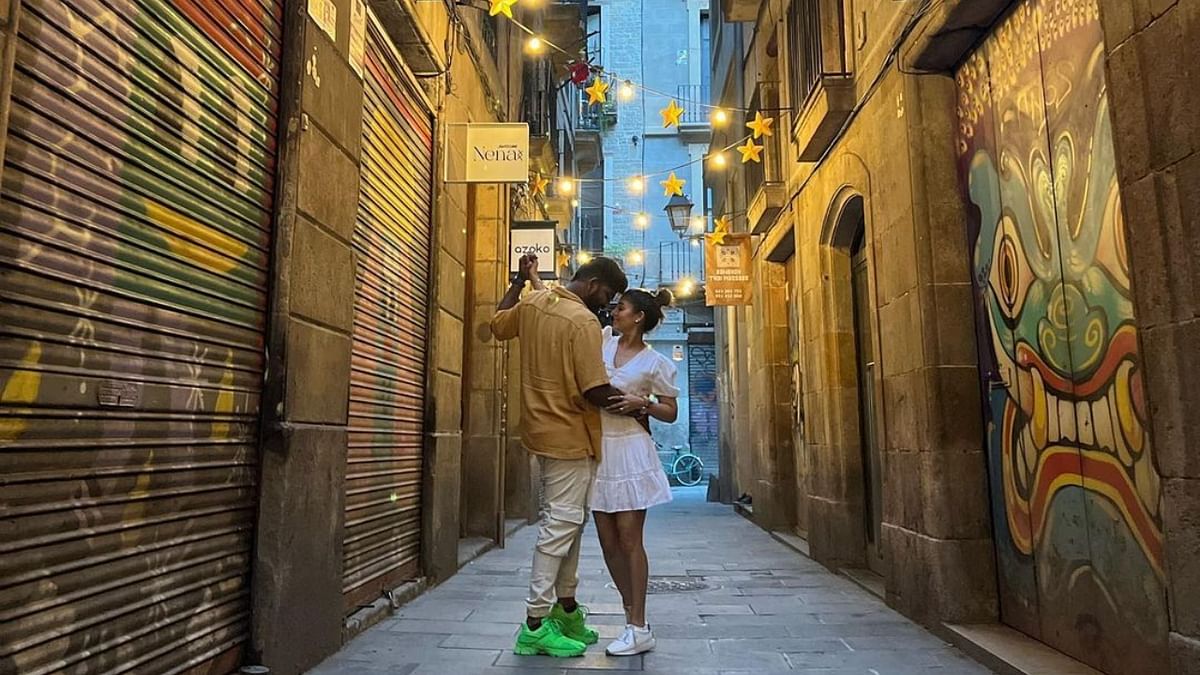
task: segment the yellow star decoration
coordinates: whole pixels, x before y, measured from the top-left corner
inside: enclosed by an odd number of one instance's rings
[[[673,125],[678,127],[680,123],[680,119],[684,109],[678,106],[676,102],[672,99],[667,107],[659,111],[663,121],[663,128],[668,128]]]
[[[724,245],[726,237],[729,233],[731,224],[729,216],[722,216],[716,219],[713,232],[708,235],[709,241],[715,245]]]
[[[609,84],[598,76],[589,87],[585,89],[589,97],[589,105],[600,103],[601,104],[606,103],[606,93],[609,88]]]
[[[532,196],[544,195],[547,187],[549,183],[549,179],[543,176],[539,173],[535,173],[533,177],[529,180]]]
[[[741,154],[743,164],[752,161],[758,163],[762,163],[761,154],[764,146],[755,144],[752,139],[747,139],[745,144],[736,148]]]
[[[564,251],[560,251],[557,255],[556,261],[559,268],[564,268],[568,267],[570,260],[570,255]]]
[[[768,117],[764,118],[760,112],[756,112],[755,119],[750,122],[746,123],[746,127],[753,131],[753,138],[757,139],[763,136],[773,136],[773,126],[774,119]]]
[[[660,182],[664,189],[664,196],[668,196],[677,195],[682,196],[683,192],[683,187],[687,181],[678,178],[674,172],[672,171],[666,180]]]
[[[513,19],[512,8],[518,0],[490,0],[489,16],[496,16],[502,14],[509,19]]]

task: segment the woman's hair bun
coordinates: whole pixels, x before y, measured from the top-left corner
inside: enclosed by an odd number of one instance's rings
[[[666,288],[661,288],[654,294],[654,298],[657,304],[661,307],[668,307],[672,305],[674,297],[670,290]]]

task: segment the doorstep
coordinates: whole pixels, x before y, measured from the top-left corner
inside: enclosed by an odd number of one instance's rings
[[[393,614],[395,610],[419,596],[429,587],[426,578],[421,578],[416,580],[406,582],[377,599],[369,605],[362,606],[354,613],[344,619],[342,633],[343,646],[355,637]]]
[[[480,537],[459,538],[457,551],[458,559],[458,569],[460,569],[469,563],[493,548],[496,543],[491,539]]]
[[[945,624],[933,630],[937,635],[957,647],[982,664],[1003,675],[1102,675],[1100,672],[1010,627],[998,623],[994,624]]]
[[[886,601],[886,583],[884,577],[877,573],[869,569],[855,568],[841,568],[839,572],[865,590],[880,599]]]
[[[422,594],[429,588],[428,580],[422,577],[416,580],[406,582],[377,599],[369,605],[363,606],[343,621],[342,644],[344,645],[355,637],[393,614],[398,609]],[[489,539],[478,537],[459,539],[458,554],[459,569],[495,547],[495,542]],[[528,523],[522,519],[508,519],[506,523],[506,536],[510,536]]]
[[[777,530],[773,530],[769,532],[773,538],[806,557],[811,559],[809,544],[805,538],[790,532]]]

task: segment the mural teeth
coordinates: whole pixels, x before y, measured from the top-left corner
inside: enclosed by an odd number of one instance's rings
[[[1092,418],[1091,413],[1091,407],[1086,401],[1079,401],[1076,405],[1076,411],[1077,427],[1079,443],[1084,446],[1093,446],[1095,443],[1095,438]]]
[[[1134,407],[1131,380],[1133,364],[1125,361],[1118,370],[1117,376],[1111,389],[1114,394],[1114,413],[1124,437],[1125,441],[1129,444],[1131,452],[1141,454],[1145,440],[1143,429]]]
[[[1110,386],[1108,393],[1103,401],[1103,405],[1106,407],[1112,428],[1111,441],[1114,451],[1122,464],[1127,467],[1132,467],[1135,461],[1121,429],[1116,409],[1116,397],[1114,391],[1115,384]]]
[[[1076,420],[1074,406],[1070,403],[1066,401],[1058,401],[1057,410],[1061,428],[1061,439],[1072,443],[1076,442],[1077,437],[1076,430]]]
[[[1028,489],[1032,481],[1034,470],[1037,465],[1037,459],[1039,451],[1039,447],[1034,444],[1032,435],[1028,425],[1022,432],[1019,447],[1019,480],[1021,481],[1023,488]]]
[[[1047,420],[1049,416],[1047,406],[1047,397],[1043,380],[1038,370],[1034,369],[1031,373],[1033,398],[1030,425],[1032,429],[1032,440],[1037,448],[1045,448],[1047,444],[1048,428]]]
[[[1108,395],[1091,403],[1092,419],[1094,428],[1096,445],[1116,455],[1126,466],[1130,466],[1131,459],[1127,459],[1129,454],[1121,452],[1120,444],[1114,437],[1114,431],[1108,399]]]
[[[1057,401],[1048,391],[1047,393],[1046,408],[1047,412],[1048,432],[1048,439],[1051,441],[1056,441],[1060,438],[1061,428],[1058,412]]]

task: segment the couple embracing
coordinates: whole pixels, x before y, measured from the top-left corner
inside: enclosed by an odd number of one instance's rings
[[[532,568],[526,618],[518,634],[514,651],[522,655],[580,656],[599,639],[597,632],[585,625],[586,611],[576,600],[577,572],[582,533],[588,511],[592,511],[607,567],[621,595],[626,615],[626,630],[605,649],[612,656],[634,655],[652,649],[656,643],[645,617],[648,564],[642,538],[647,508],[671,500],[669,484],[649,432],[649,418],[671,423],[677,418],[675,365],[644,343],[643,336],[660,322],[671,295],[666,291],[627,290],[627,279],[617,262],[600,256],[580,267],[568,284],[545,290],[538,277],[536,257],[526,255],[490,326],[500,341],[521,337],[522,440],[528,451],[538,457],[541,471],[541,520]],[[602,329],[596,314],[619,295],[611,329]],[[533,291],[521,297],[526,280],[533,284]]]

